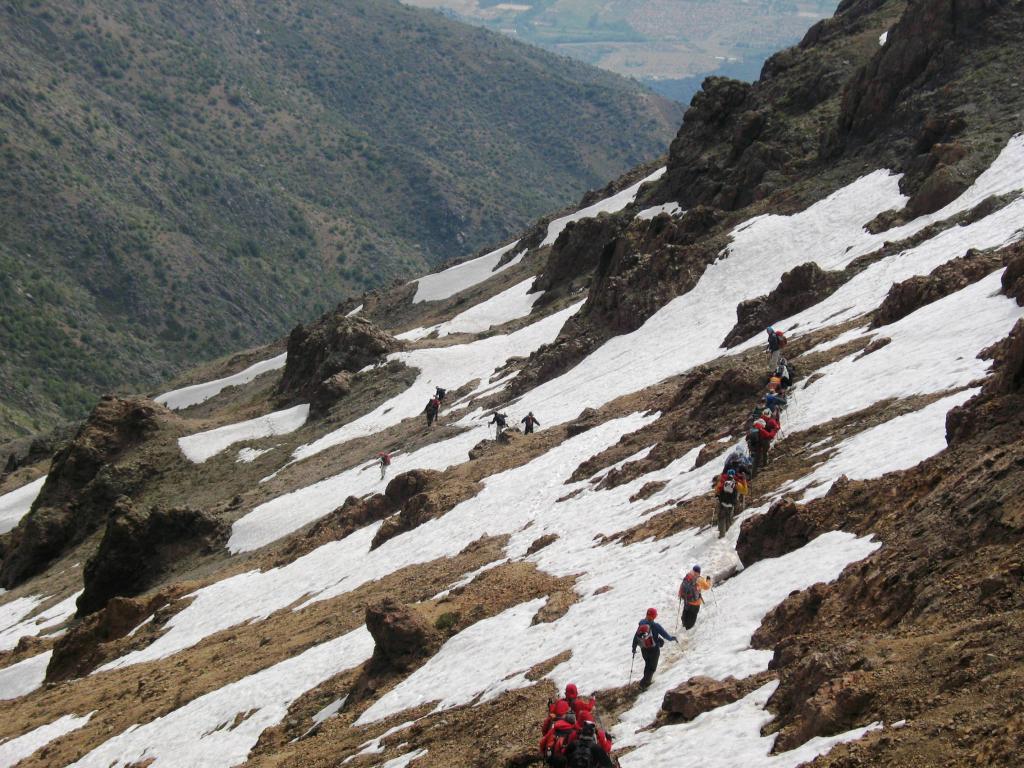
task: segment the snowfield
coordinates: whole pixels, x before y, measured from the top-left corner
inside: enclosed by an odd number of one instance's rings
[[[625,768],[682,764],[790,768],[882,726],[876,723],[772,756],[773,737],[760,734],[772,717],[765,707],[776,682],[684,724],[653,728],[665,693],[695,675],[745,677],[766,669],[773,651],[753,649],[749,642],[765,615],[794,591],[839,578],[844,568],[875,553],[881,542],[840,531],[823,534],[793,552],[743,567],[734,549],[742,520],[766,512],[769,503],[746,511],[721,540],[710,527],[684,529],[663,538],[622,537],[672,505],[707,494],[709,478],[739,438],[721,438],[710,464],[694,467],[703,446],[616,488],[598,489],[593,478],[569,481],[580,464],[661,417],[657,412],[636,412],[607,421],[561,442],[528,462],[483,478],[480,492],[437,517],[370,549],[379,521],[277,567],[255,570],[239,557],[232,575],[197,589],[152,642],[107,663],[93,674],[168,658],[225,629],[263,620],[280,610],[301,611],[407,568],[455,556],[482,536],[508,538],[500,557],[455,579],[452,590],[505,563],[525,561],[556,577],[573,577],[577,600],[555,620],[533,623],[548,598],[530,599],[471,625],[452,637],[425,664],[390,688],[362,713],[354,726],[367,727],[428,703],[437,711],[489,701],[532,684],[527,671],[564,653],[567,657],[545,674],[559,689],[572,680],[585,692],[618,687],[639,676],[630,653],[631,634],[649,606],[679,642],[666,644],[655,680],[621,715],[613,731]],[[993,248],[1023,237],[1024,193],[1000,210],[878,259],[818,304],[777,323],[791,338],[850,321],[859,326],[816,348],[821,350],[857,340],[889,339],[871,354],[851,353],[821,368],[813,382],[794,386],[783,424],[786,438],[889,400],[928,397],[931,403],[859,431],[818,440],[803,474],[774,490],[807,501],[825,495],[839,476],[866,480],[913,467],[945,449],[945,414],[974,395],[993,362],[978,357],[1024,317],[1024,309],[1000,293],[1001,270],[880,328],[868,329],[870,316],[894,283],[929,271],[972,248]],[[833,271],[994,196],[1024,190],[1024,136],[1016,136],[972,187],[942,210],[876,236],[863,229],[878,213],[905,205],[896,174],[875,170],[797,214],[756,216],[733,229],[729,244],[689,292],[670,301],[634,332],[611,338],[568,371],[507,404],[511,424],[531,409],[547,428],[721,356],[762,346],[763,333],[728,351],[721,344],[736,321],[736,304],[772,291],[784,272],[809,261]],[[231,766],[244,762],[263,730],[282,721],[298,697],[370,658],[374,642],[364,626],[113,735],[74,764],[82,766],[173,765]],[[475,393],[501,392],[511,378],[494,376],[505,362],[551,343],[582,302],[514,331],[457,345],[416,349],[388,356],[419,371],[412,387],[293,452],[292,464],[357,438],[370,437],[420,414],[435,385],[452,391],[475,382]],[[232,554],[250,552],[278,541],[339,507],[347,497],[382,491],[386,484],[370,452],[365,462],[259,504],[233,524],[227,547]],[[481,332],[532,313],[532,277],[435,325],[402,334],[407,339]],[[308,405],[181,438],[178,445],[189,460],[200,464],[237,443],[294,431],[306,424]],[[396,452],[389,476],[415,468],[442,469],[467,461],[467,451],[494,432],[478,409],[461,417],[444,439]],[[62,623],[74,613],[76,594],[31,617],[47,598],[24,595],[0,606],[0,651]],[[515,243],[418,281],[414,302],[444,300],[491,277]],[[675,630],[679,580],[696,562],[715,580],[693,631]],[[168,408],[184,408],[285,364],[283,354],[236,375],[161,395]],[[69,714],[0,745],[1,768],[89,721]],[[30,695],[41,684],[49,656],[46,652],[0,670],[0,699]],[[550,245],[571,221],[625,208],[664,168],[616,195],[550,223],[542,245]],[[38,489],[27,486],[0,498],[0,526],[25,514]],[[427,750],[407,747],[384,768],[403,768],[424,756]],[[364,754],[383,754],[382,738],[413,725],[407,722],[362,744]],[[638,213],[642,219],[680,210],[670,203]],[[344,701],[336,698],[316,716],[322,720],[338,712]],[[645,458],[655,446],[648,445],[614,466]],[[261,452],[247,446],[237,460],[252,460]],[[660,487],[631,502],[650,482]],[[552,542],[528,555],[542,536]]]

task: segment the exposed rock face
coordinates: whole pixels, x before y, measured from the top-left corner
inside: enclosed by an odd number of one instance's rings
[[[617,238],[630,222],[631,217],[627,214],[604,215],[569,223],[552,246],[545,266],[534,282],[532,291],[545,291],[539,302],[547,303],[584,285],[603,257],[605,250],[616,247]]]
[[[154,509],[147,511],[135,507],[127,497],[121,497],[115,503],[110,513],[99,548],[86,564],[84,571],[84,590],[77,603],[79,617],[100,610],[113,596],[133,596],[151,586],[167,566],[193,553],[208,553],[222,546],[230,534],[230,526],[201,511],[189,509]]]
[[[344,377],[334,378],[343,372],[354,373],[381,360],[384,356],[400,348],[401,343],[361,316],[347,317],[339,310],[325,315],[312,325],[295,327],[289,336],[286,366],[277,390],[278,395],[289,399],[308,398],[322,409],[347,390],[348,381]]]
[[[737,323],[727,335],[723,343],[726,348],[734,347],[782,319],[791,316],[820,302],[839,288],[847,278],[842,272],[831,272],[823,270],[813,261],[798,266],[782,275],[779,285],[767,295],[744,301],[737,306]]]
[[[686,721],[694,720],[700,714],[736,701],[743,697],[764,683],[771,675],[763,673],[739,681],[733,675],[720,680],[705,676],[695,676],[665,694],[661,709]]]
[[[8,443],[7,447],[8,455],[3,468],[0,472],[0,480],[8,474],[26,466],[49,460],[74,437],[75,429],[69,425],[52,430],[47,434],[19,439]]]
[[[798,505],[791,499],[783,498],[773,504],[767,513],[749,518],[743,522],[737,542],[736,549],[742,563],[747,567],[762,559],[778,557],[800,548],[820,533],[815,519],[806,507]]]
[[[1019,305],[1024,306],[1024,243],[1018,243],[1012,246],[1006,258],[1006,269],[1001,280],[1004,294],[1015,299]]]
[[[137,598],[115,597],[109,600],[103,609],[90,615],[75,625],[57,641],[46,675],[46,682],[56,682],[86,675],[106,660],[106,656],[98,646],[124,637],[143,620],[171,601],[172,595],[168,592],[161,592],[147,599]]]
[[[139,487],[153,470],[145,466],[129,464],[119,466],[115,464],[125,453],[159,430],[161,424],[176,418],[165,407],[145,398],[117,398],[108,396],[103,398],[69,444],[54,457],[50,473],[32,510],[7,537],[4,560],[0,572],[0,581],[7,589],[42,570],[50,561],[97,529],[106,518],[106,513],[115,499]]]
[[[404,671],[420,660],[434,654],[442,643],[442,635],[412,609],[390,598],[366,607],[366,625],[375,642],[375,648],[370,664],[376,671]]]
[[[884,301],[874,312],[871,327],[875,328],[893,323],[926,305],[962,289],[972,283],[976,282],[1000,267],[1004,260],[999,252],[982,253],[972,249],[963,256],[939,266],[926,276],[916,276],[892,285]]]

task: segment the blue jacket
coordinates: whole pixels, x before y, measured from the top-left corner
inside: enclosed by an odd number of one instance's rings
[[[654,637],[657,648],[664,646],[664,640],[668,640],[675,641],[676,638],[668,634],[660,624],[654,621],[645,618],[638,623],[641,624],[646,624],[651,627],[651,631]],[[632,649],[635,653],[640,641],[638,635],[634,633],[632,644]]]

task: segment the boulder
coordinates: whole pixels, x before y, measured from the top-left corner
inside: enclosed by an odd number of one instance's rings
[[[437,651],[442,642],[442,636],[413,609],[390,598],[386,598],[367,607],[365,614],[366,625],[376,644],[370,664],[376,671],[405,671],[418,661],[427,658]]]
[[[971,249],[963,256],[949,261],[932,270],[927,276],[915,276],[891,286],[886,297],[873,314],[871,327],[875,328],[893,323],[926,305],[952,294],[981,279],[1002,266],[1004,257],[998,252],[985,253]]]
[[[803,546],[820,533],[817,523],[806,507],[798,505],[791,498],[784,498],[775,502],[765,514],[752,517],[744,521],[741,527],[736,547],[737,554],[746,568],[762,559],[779,557]]]
[[[163,406],[144,398],[118,398],[107,396],[101,400],[70,442],[55,455],[47,480],[31,510],[8,535],[5,545],[5,557],[0,570],[0,585],[10,588],[44,569],[49,562],[83,540],[104,522],[109,507],[118,496],[134,492],[155,472],[154,468],[131,462],[118,464],[125,454],[160,429],[162,424],[176,418]]]
[[[719,680],[705,676],[695,676],[665,694],[662,705],[663,710],[686,721],[692,720],[703,713],[734,702],[746,695],[760,684],[765,675],[761,674],[754,679],[750,678],[739,680],[732,676]]]
[[[100,610],[112,597],[136,595],[152,585],[165,569],[184,557],[196,553],[207,554],[222,546],[230,534],[230,526],[201,511],[183,508],[140,510],[126,497],[120,497],[110,512],[102,540],[96,552],[87,562],[84,569],[84,590],[77,603],[79,617]]]
[[[275,394],[284,399],[308,399],[322,408],[333,402],[332,398],[348,391],[349,382],[345,377],[335,378],[341,372],[355,373],[367,366],[379,362],[388,354],[399,349],[402,344],[368,320],[360,316],[348,317],[338,310],[325,315],[309,326],[299,325],[291,331],[288,342],[286,366]]]
[[[778,285],[769,294],[741,302],[737,307],[737,322],[724,339],[723,344],[726,348],[735,346],[757,334],[781,319],[791,316],[818,303],[838,289],[848,278],[842,273],[822,270],[815,262],[807,262],[783,274]]]
[[[126,636],[145,619],[158,609],[168,604],[172,598],[171,592],[161,592],[148,598],[114,597],[107,602],[104,608],[90,615],[76,624],[56,642],[46,675],[46,682],[57,682],[87,675],[106,660],[107,656],[99,646]]]

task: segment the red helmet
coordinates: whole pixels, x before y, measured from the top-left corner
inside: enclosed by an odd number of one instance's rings
[[[656,608],[647,608],[646,617],[649,619],[656,619],[658,614]]]
[[[577,687],[574,683],[570,683],[566,685],[565,694],[565,698],[574,698],[578,697],[578,691]]]
[[[559,700],[554,707],[554,714],[559,717],[565,716],[569,711],[570,707],[567,701],[563,700]]]

